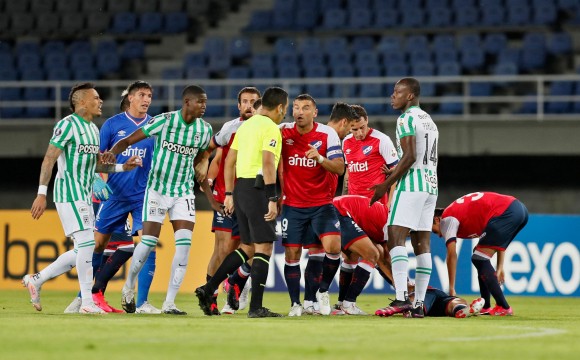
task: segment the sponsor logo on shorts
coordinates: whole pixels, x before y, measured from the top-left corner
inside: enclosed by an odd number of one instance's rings
[[[158,214],[161,216],[165,216],[166,212],[166,209],[159,208],[158,210]]]
[[[82,219],[83,223],[85,226],[89,226],[90,224],[90,219],[89,215],[83,215]]]
[[[78,208],[78,211],[81,213],[88,213],[89,211],[88,207],[86,206],[82,206]]]
[[[156,200],[149,200],[148,202],[150,206],[155,207],[159,206],[159,202]]]
[[[157,208],[150,208],[149,211],[149,215],[151,216],[155,216],[157,212]]]

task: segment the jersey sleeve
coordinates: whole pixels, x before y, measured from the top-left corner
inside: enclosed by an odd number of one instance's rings
[[[398,164],[399,158],[393,143],[389,137],[385,135],[385,136],[381,138],[379,149],[379,152],[385,161],[388,167],[391,168]]]
[[[112,147],[110,143],[111,135],[111,130],[110,121],[106,121],[103,125],[100,130],[100,149],[99,149],[101,153],[106,151],[110,148]]]
[[[203,143],[201,147],[201,151],[206,151],[208,148],[210,143],[213,136],[213,130],[212,126],[208,123],[207,124],[207,130],[208,134],[205,138]]]
[[[73,137],[73,131],[71,122],[65,118],[59,121],[55,126],[53,130],[53,135],[50,141],[50,145],[51,144],[62,150]]]
[[[164,114],[158,115],[152,118],[141,128],[146,136],[149,137],[155,135],[160,132],[163,128],[165,124],[165,123],[171,115],[171,113],[166,113]]]
[[[458,227],[459,229],[459,224],[460,224],[457,218],[453,217],[449,216],[451,217],[446,217],[441,219],[440,223],[440,227],[442,235],[446,242],[450,239],[455,238],[457,237]]]
[[[335,130],[329,127],[327,143],[327,148],[326,157],[330,160],[337,158],[343,158],[343,154],[341,142]]]
[[[404,113],[399,118],[397,122],[398,132],[399,130],[400,138],[402,138],[408,136],[415,136],[416,134],[414,119],[410,114]]]
[[[280,129],[276,126],[269,126],[264,129],[264,133],[262,139],[262,151],[268,151],[274,153],[279,158],[281,151],[281,145],[282,141]]]
[[[217,146],[222,147],[227,145],[232,135],[232,132],[230,128],[231,126],[231,122],[228,122],[217,132],[213,135],[214,142]]]

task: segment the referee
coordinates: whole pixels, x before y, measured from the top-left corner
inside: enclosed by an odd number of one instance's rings
[[[262,306],[263,294],[269,268],[269,261],[273,247],[273,242],[277,239],[275,229],[277,213],[276,171],[281,151],[281,133],[277,126],[286,115],[289,94],[281,88],[271,87],[266,90],[262,98],[262,106],[258,113],[243,123],[237,131],[225,161],[224,172],[226,195],[224,203],[226,213],[230,214],[235,210],[237,216],[241,242],[240,248],[229,254],[208,283],[196,289],[195,293],[199,300],[199,305],[206,315],[211,315],[211,307],[212,295],[221,283],[242,264],[253,258],[251,274],[252,284],[252,295],[248,314],[249,318],[278,317],[283,316]]]

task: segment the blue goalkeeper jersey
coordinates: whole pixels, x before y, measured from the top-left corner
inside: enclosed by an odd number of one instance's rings
[[[117,163],[124,163],[132,156],[137,155],[141,157],[143,162],[142,167],[138,167],[131,171],[118,173],[110,173],[107,182],[113,192],[110,199],[121,201],[143,200],[144,194],[146,188],[154,150],[154,138],[148,138],[131,145],[124,151],[116,156]],[[125,111],[116,115],[108,119],[103,125],[100,131],[100,151],[103,152],[109,149],[120,140],[130,135],[148,122],[151,117],[149,115],[141,119],[133,117]]]

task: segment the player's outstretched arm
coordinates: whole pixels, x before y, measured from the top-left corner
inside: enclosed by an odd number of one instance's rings
[[[95,171],[97,173],[108,173],[121,172],[130,171],[134,169],[139,166],[142,166],[142,159],[138,156],[133,156],[127,160],[124,164],[115,164],[103,163],[101,162],[97,164]]]
[[[456,241],[450,241],[453,239],[447,240],[447,250],[446,263],[448,271],[449,285],[449,295],[454,296],[456,295],[455,287],[457,263]]]
[[[114,164],[116,161],[116,155],[122,153],[128,146],[136,143],[146,138],[148,136],[142,131],[144,130],[140,128],[127,137],[120,140],[108,151],[102,154],[101,158],[101,162],[105,164]]]
[[[47,188],[51,178],[54,165],[62,152],[62,150],[51,144],[49,144],[42,164],[40,173],[38,194],[33,203],[31,209],[31,214],[33,219],[39,219],[45,211],[47,204],[46,200]]]

